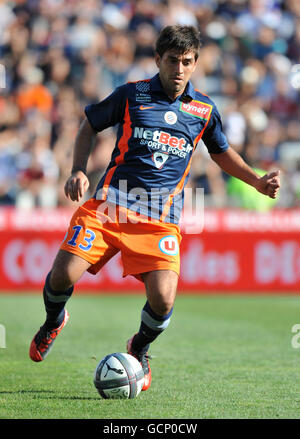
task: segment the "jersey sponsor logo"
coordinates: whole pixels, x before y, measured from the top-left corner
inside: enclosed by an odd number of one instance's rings
[[[192,101],[188,103],[182,102],[181,101],[179,110],[183,112],[202,119],[207,120],[209,119],[210,114],[212,110],[212,106],[203,102],[194,100],[192,100]]]
[[[153,106],[146,106],[142,105],[138,108],[141,110],[145,110],[150,109],[155,107]]]
[[[179,247],[178,242],[175,236],[171,235],[169,235],[159,240],[159,249],[165,254],[173,256],[177,255],[179,251]]]
[[[164,118],[165,122],[171,125],[175,124],[177,121],[177,116],[175,112],[171,111],[167,111],[164,116]]]
[[[168,154],[177,155],[178,157],[185,158],[194,148],[187,142],[185,138],[172,135],[167,132],[157,129],[153,130],[148,128],[138,127],[134,127],[133,137],[140,139],[140,144],[145,145],[155,150]]]
[[[160,169],[162,168],[164,164],[167,160],[169,156],[168,154],[163,153],[159,152],[155,152],[152,157],[153,160],[155,165],[158,169]]]

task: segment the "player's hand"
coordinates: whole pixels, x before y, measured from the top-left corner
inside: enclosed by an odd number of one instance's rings
[[[258,191],[274,199],[277,197],[279,191],[280,185],[280,171],[278,170],[269,173],[259,178],[258,182],[255,186]]]
[[[72,200],[73,201],[80,201],[84,194],[87,190],[89,186],[89,182],[87,176],[81,171],[77,171],[70,176],[65,185],[64,189],[66,197]]]

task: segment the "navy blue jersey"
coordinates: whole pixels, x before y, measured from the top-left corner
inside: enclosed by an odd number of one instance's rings
[[[222,129],[222,124],[218,110],[209,97],[201,93],[188,83],[183,94],[174,100],[170,99],[163,90],[158,73],[152,79],[129,83],[119,87],[109,96],[101,102],[87,106],[85,112],[90,124],[96,132],[118,124],[116,144],[108,167],[97,187],[95,197],[123,206],[152,218],[167,222],[178,223],[183,204],[183,191],[189,176],[192,154],[201,138],[210,153],[218,154],[227,150],[228,144]]]

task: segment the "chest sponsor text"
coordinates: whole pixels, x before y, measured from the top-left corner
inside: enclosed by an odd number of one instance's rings
[[[140,144],[145,145],[154,150],[159,150],[165,153],[175,155],[182,158],[186,158],[187,154],[189,154],[193,149],[190,143],[187,142],[185,138],[172,135],[167,132],[161,130],[155,129],[157,130],[146,129],[142,127],[135,127],[133,137],[140,140]]]
[[[192,100],[194,101],[192,101],[188,103],[181,102],[180,107],[180,111],[205,120],[208,120],[210,116],[212,108],[212,106],[208,104],[198,101]]]

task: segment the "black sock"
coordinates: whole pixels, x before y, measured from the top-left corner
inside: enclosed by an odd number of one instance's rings
[[[173,311],[173,307],[167,315],[161,316],[157,315],[151,308],[149,303],[147,301],[142,311],[141,316],[141,324],[138,332],[135,336],[132,343],[132,350],[139,353],[144,353],[149,349],[149,345],[167,328],[170,322],[171,316]]]
[[[51,272],[49,272],[46,279],[43,291],[43,297],[46,311],[47,315],[45,324],[49,329],[53,329],[58,327],[62,323],[64,318],[65,312],[64,308],[67,301],[71,296],[74,289],[73,285],[67,291],[56,291],[51,288],[50,283],[50,276]]]

